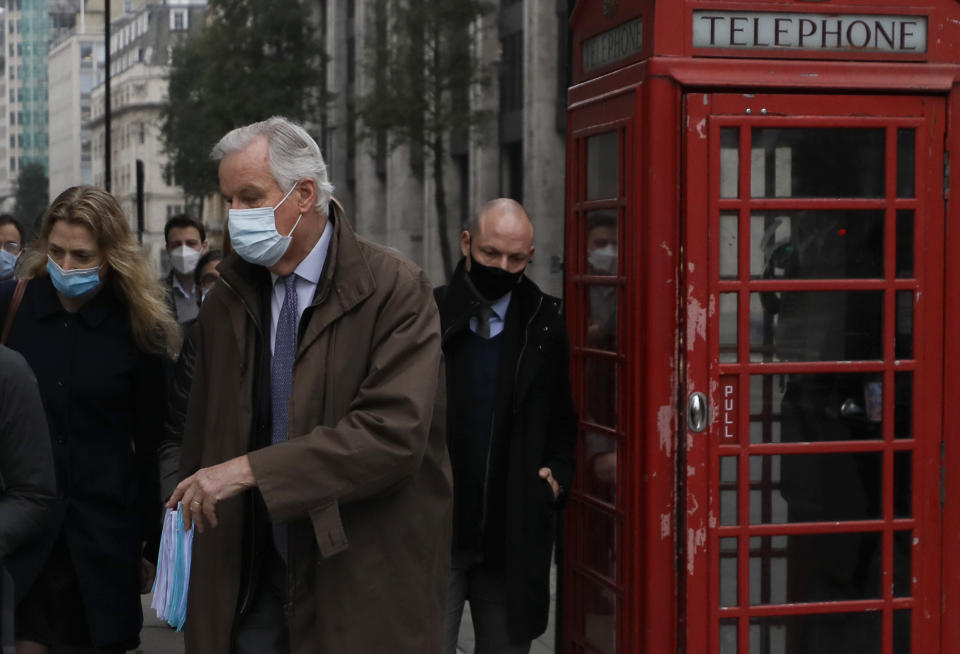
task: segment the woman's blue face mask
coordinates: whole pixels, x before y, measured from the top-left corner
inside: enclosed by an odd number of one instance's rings
[[[97,288],[101,282],[99,274],[101,266],[83,269],[64,270],[48,255],[47,269],[54,287],[62,294],[67,297],[74,298],[87,294]]]

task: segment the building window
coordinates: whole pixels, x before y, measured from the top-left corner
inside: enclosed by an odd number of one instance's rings
[[[170,15],[170,29],[173,31],[182,31],[188,29],[188,10],[184,9],[172,9]]]
[[[11,171],[16,170],[16,161],[15,157],[10,157],[9,167]]]

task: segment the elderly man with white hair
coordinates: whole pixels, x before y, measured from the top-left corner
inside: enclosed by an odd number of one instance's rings
[[[220,264],[221,281],[210,291],[200,313],[197,364],[187,415],[180,482],[168,505],[182,501],[185,524],[196,526],[186,622],[186,652],[213,654],[232,652],[405,652],[420,654],[440,651],[451,526],[451,476],[444,435],[444,395],[438,314],[426,275],[410,261],[355,234],[335,201],[319,147],[302,127],[277,117],[228,132],[215,148],[222,194],[229,203],[229,229],[235,252]]]

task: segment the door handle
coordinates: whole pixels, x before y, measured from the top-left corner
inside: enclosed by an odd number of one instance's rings
[[[706,396],[701,392],[695,392],[690,395],[688,402],[688,429],[695,433],[701,433],[707,428],[707,417],[708,412]]]

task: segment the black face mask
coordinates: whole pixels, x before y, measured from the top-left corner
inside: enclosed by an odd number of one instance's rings
[[[512,273],[497,267],[482,265],[470,253],[471,267],[468,274],[473,285],[483,298],[491,302],[499,299],[512,290],[519,282],[525,269]]]

